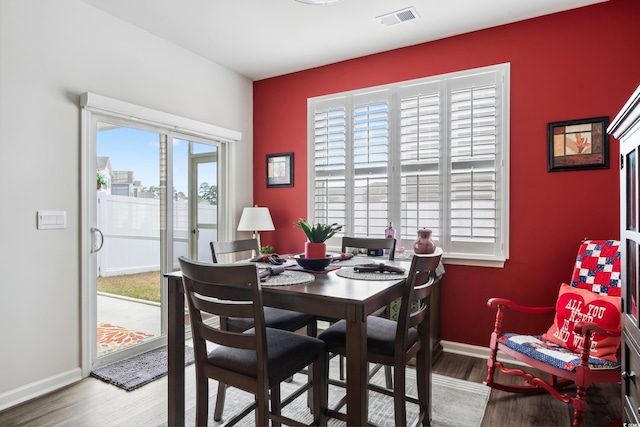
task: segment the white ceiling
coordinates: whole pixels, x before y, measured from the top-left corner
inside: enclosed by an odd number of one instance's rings
[[[602,2],[608,0],[346,0],[330,5],[308,5],[292,0],[81,0],[110,14],[210,60],[255,80],[276,76],[371,54],[444,38],[464,33]],[[411,6],[415,7],[420,18],[391,26],[383,26],[376,17]]]

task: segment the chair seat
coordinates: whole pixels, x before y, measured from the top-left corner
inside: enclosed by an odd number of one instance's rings
[[[385,318],[373,316],[368,316],[367,321],[367,353],[393,356],[396,337],[397,322]],[[346,340],[346,320],[340,320],[319,334],[318,338],[326,342],[330,351],[344,349]],[[409,328],[408,333],[407,349],[415,344],[418,338],[418,334],[415,328]]]
[[[544,363],[569,372],[573,372],[580,363],[580,355],[569,350],[554,343],[543,339],[541,335],[520,335],[513,333],[506,333],[498,336],[498,342],[513,350]],[[615,362],[595,357],[590,357],[589,362],[590,369],[618,369],[621,365],[620,361]]]
[[[264,307],[265,325],[268,328],[274,328],[294,332],[306,326],[314,321],[314,315],[270,307]],[[253,327],[253,319],[249,318],[227,318],[227,326],[230,331],[241,332]]]
[[[266,328],[269,380],[272,384],[283,381],[294,373],[312,364],[319,353],[325,352],[325,343],[319,339],[278,329]],[[252,377],[257,377],[257,355],[255,351],[221,346],[212,350],[208,356],[208,361],[211,365]],[[253,328],[243,332],[247,334],[254,334]]]

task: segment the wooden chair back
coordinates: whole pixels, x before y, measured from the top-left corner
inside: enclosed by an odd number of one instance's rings
[[[422,328],[429,328],[430,311],[431,305],[430,299],[433,286],[436,282],[436,271],[444,251],[438,246],[433,254],[417,254],[413,256],[403,292],[397,323],[396,343],[395,354],[402,354],[407,353],[407,359],[412,358],[419,348],[420,342],[416,343],[416,347],[408,350],[406,344],[408,330],[415,327]],[[422,343],[426,348],[430,348],[430,342]]]
[[[229,241],[211,241],[210,245],[213,263],[219,263],[218,256],[222,254],[239,253],[239,252],[252,251],[252,256],[257,256],[259,253],[259,248],[257,239],[253,238],[251,239]]]
[[[201,263],[180,256],[179,261],[183,276],[183,281],[191,322],[196,363],[199,367],[206,365],[207,357],[206,341],[223,346],[257,351],[257,360],[266,360],[266,341],[262,297],[257,266],[250,264],[225,265]],[[212,326],[202,321],[205,314],[223,317],[250,318],[254,320],[255,334],[243,334]]]
[[[380,238],[358,237],[350,237],[346,236],[342,238],[341,252],[346,253],[348,248],[377,249],[385,249],[389,250],[388,259],[393,261],[395,257],[396,238]]]

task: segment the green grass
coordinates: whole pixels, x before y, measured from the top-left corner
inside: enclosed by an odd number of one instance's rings
[[[104,277],[97,277],[97,291],[134,298],[156,302],[160,302],[160,286],[161,276],[159,271],[134,274]]]

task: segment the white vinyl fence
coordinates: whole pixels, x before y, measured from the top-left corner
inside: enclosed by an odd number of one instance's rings
[[[103,248],[97,253],[98,276],[112,276],[160,270],[160,207],[158,199],[152,199],[112,195],[105,192],[98,192],[98,204],[97,227],[102,231],[104,238]],[[177,257],[188,255],[188,240],[189,236],[188,219],[188,200],[179,200],[174,202],[174,238],[173,257],[175,261],[174,267],[178,268]],[[203,230],[199,237],[198,250],[199,254],[209,254],[209,241],[217,239],[217,230]],[[217,223],[217,206],[204,202],[198,208],[200,217],[206,216],[206,223]]]

